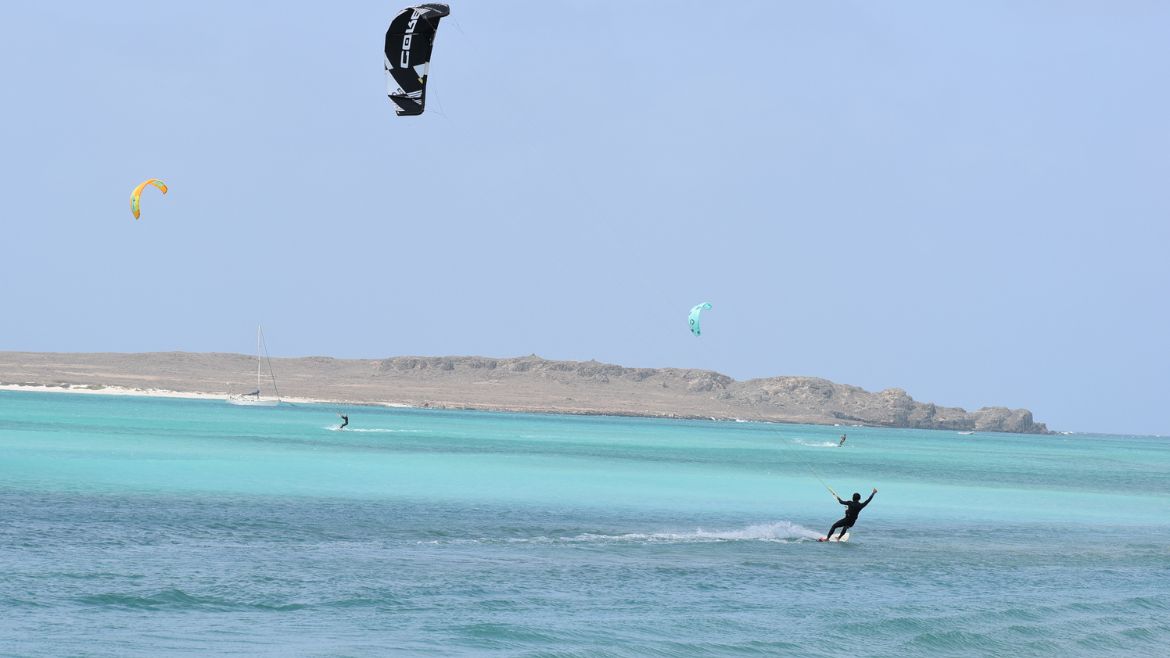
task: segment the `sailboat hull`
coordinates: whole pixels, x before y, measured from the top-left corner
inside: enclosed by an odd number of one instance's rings
[[[263,399],[234,397],[229,397],[226,401],[230,404],[241,406],[264,407],[274,407],[279,405],[280,401],[275,399]]]

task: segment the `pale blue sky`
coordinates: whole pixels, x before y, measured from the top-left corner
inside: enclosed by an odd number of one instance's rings
[[[48,351],[252,351],[254,324],[264,321],[272,354],[353,357],[466,354],[601,360],[625,365],[712,368],[740,379],[785,374],[819,376],[868,388],[903,387],[917,399],[961,407],[1025,406],[1055,429],[1170,434],[1170,350],[1167,346],[1170,223],[1170,2],[929,2],[457,2],[438,32],[425,116],[399,119],[386,99],[381,46],[395,3],[188,2],[165,3],[9,1],[0,5],[0,71],[6,92],[0,132],[4,225],[0,349]],[[128,213],[128,190],[148,176],[166,180],[171,194],[147,190],[139,223]],[[698,340],[686,330],[686,313],[701,300],[713,303]]]

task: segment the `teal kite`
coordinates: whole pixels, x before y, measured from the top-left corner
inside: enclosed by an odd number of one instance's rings
[[[712,308],[711,303],[701,303],[692,308],[689,315],[689,323],[691,332],[696,336],[701,336],[700,323],[700,315],[703,310],[708,310]]]

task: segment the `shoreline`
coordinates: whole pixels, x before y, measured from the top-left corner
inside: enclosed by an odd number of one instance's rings
[[[92,395],[122,396],[181,399],[229,400],[230,394],[189,391],[179,391],[155,388],[132,388],[123,386],[64,384],[57,385],[37,384],[0,384],[0,391],[55,393],[68,393]],[[409,408],[414,405],[391,403],[368,403],[338,400],[292,397],[281,397],[280,402],[294,404],[341,404],[353,406],[379,406]]]
[[[282,398],[279,402],[288,404],[339,405],[354,407],[371,407],[449,411],[478,411],[492,413],[534,414],[675,420],[701,420],[717,422],[753,423],[776,425],[810,425],[828,427],[849,428],[900,429],[896,427],[869,424],[852,424],[805,421],[791,421],[759,418],[755,419],[727,416],[685,415],[665,413],[639,413],[620,410],[570,410],[533,407],[440,403],[413,404],[294,397]],[[142,397],[168,399],[191,399],[226,401],[231,396],[226,393],[186,392],[152,388],[146,389],[117,386],[85,385],[0,384],[0,391],[43,393],[54,393],[128,397]],[[958,434],[973,434],[976,432],[964,431]],[[953,431],[943,429],[929,431]]]
[[[292,404],[339,405],[355,407],[369,407],[455,411],[477,411],[501,413],[561,415],[576,416],[600,416],[676,420],[707,420],[717,422],[755,423],[775,425],[810,425],[826,427],[888,429],[927,429],[931,431],[953,431],[961,435],[986,434],[1022,434],[992,430],[972,431],[960,431],[938,428],[903,428],[878,424],[832,423],[723,416],[691,415],[664,413],[641,413],[618,410],[571,410],[536,407],[438,403],[415,404],[295,397],[282,397],[280,402]],[[153,388],[146,389],[117,386],[65,384],[59,385],[31,384],[0,384],[0,391],[42,393],[55,393],[172,399],[193,399],[227,401],[229,393],[187,392]],[[1157,434],[1141,435],[1070,431],[1049,431],[1047,435],[1066,435],[1139,436],[1157,438],[1168,438]]]
[[[297,404],[341,405],[356,407],[379,407],[388,408],[513,413],[650,418],[685,420],[709,420],[719,422],[756,422],[773,424],[802,424],[827,425],[823,423],[805,423],[731,417],[653,413],[639,413],[620,410],[564,409],[549,409],[542,407],[513,405],[509,406],[462,403],[445,403],[427,402],[420,405],[390,402],[380,402],[294,397],[281,397],[280,403]],[[54,393],[175,399],[194,399],[227,401],[231,394],[225,393],[189,392],[152,388],[133,388],[117,386],[64,384],[56,385],[34,384],[0,384],[0,391],[44,393]],[[880,427],[872,425],[855,425],[833,424],[840,427]]]

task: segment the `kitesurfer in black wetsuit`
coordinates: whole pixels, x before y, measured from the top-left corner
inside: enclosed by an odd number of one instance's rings
[[[339,427],[338,430],[344,429],[348,425],[349,421],[348,416],[344,414],[339,414],[339,415],[343,422]]]
[[[867,506],[877,492],[875,487],[870,495],[865,502],[860,502],[860,493],[854,493],[851,501],[845,501],[835,496],[840,504],[847,506],[847,510],[844,518],[834,523],[827,535],[822,541],[828,541],[832,536],[834,530],[840,528],[840,532],[838,536],[838,540],[853,526],[856,521],[861,510]]]

